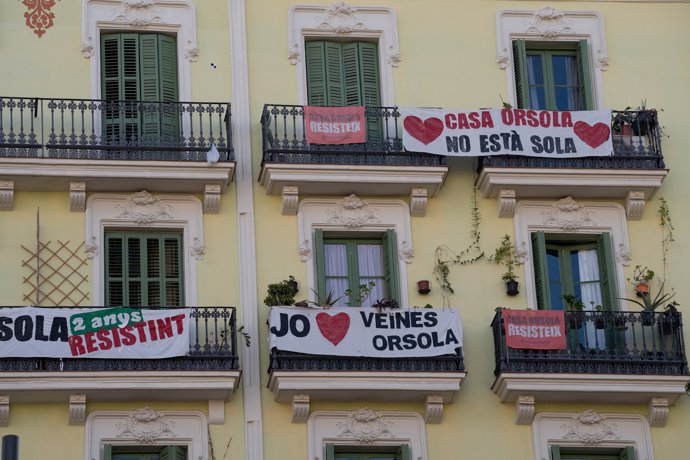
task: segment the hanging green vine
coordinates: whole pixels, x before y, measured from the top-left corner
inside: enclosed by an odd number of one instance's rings
[[[663,279],[667,280],[667,258],[670,244],[675,241],[674,236],[674,227],[671,219],[670,210],[667,202],[665,198],[661,197],[659,200],[660,203],[657,212],[659,216],[659,224],[662,228],[662,238],[661,242],[662,252]]]
[[[435,251],[435,264],[433,272],[441,288],[444,302],[444,306],[449,306],[449,295],[455,292],[448,278],[451,265],[465,265],[473,263],[484,257],[484,253],[481,249],[480,244],[480,233],[479,229],[481,217],[478,205],[476,188],[473,188],[471,217],[472,223],[470,235],[471,239],[470,243],[467,248],[459,253],[457,253],[445,245],[438,246]]]

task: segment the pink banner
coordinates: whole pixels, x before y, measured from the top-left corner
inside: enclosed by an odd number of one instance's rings
[[[306,131],[306,139],[309,144],[341,144],[364,143],[366,140],[366,123],[363,106],[345,107],[331,107],[305,106],[304,108]]]
[[[502,313],[504,320],[506,343],[509,348],[532,349],[566,349],[566,329],[564,325],[564,311],[536,310],[517,310],[503,309]]]

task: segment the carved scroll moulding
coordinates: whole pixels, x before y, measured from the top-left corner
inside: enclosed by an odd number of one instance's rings
[[[177,437],[173,430],[174,423],[161,414],[152,409],[146,407],[141,409],[136,410],[130,414],[125,422],[118,423],[116,427],[120,430],[119,437],[133,438],[139,442],[145,444],[152,444],[158,439],[164,437]]]
[[[605,440],[620,439],[616,432],[617,428],[616,424],[611,423],[603,416],[591,410],[587,410],[574,416],[569,423],[563,424],[561,427],[565,432],[563,439],[568,440],[575,440],[587,446],[595,446]]]
[[[380,414],[367,408],[363,408],[354,411],[349,415],[345,421],[337,423],[341,431],[338,437],[345,438],[353,438],[362,443],[366,444],[371,443],[381,438],[391,438],[395,436],[391,431],[390,422],[386,421]]]
[[[578,203],[571,197],[567,197],[553,204],[550,209],[542,213],[544,225],[554,225],[560,227],[563,231],[570,232],[577,231],[579,228],[596,225],[596,223],[591,216],[591,214],[584,205]]]
[[[142,191],[131,196],[124,205],[118,205],[117,208],[119,212],[118,218],[130,219],[141,225],[148,225],[156,221],[173,218],[170,212],[171,206],[162,203],[160,199],[152,195],[148,192]]]
[[[353,194],[336,203],[336,207],[325,212],[330,216],[329,223],[336,223],[344,225],[349,230],[358,229],[367,224],[380,222],[375,210],[365,201]]]
[[[353,30],[366,28],[363,18],[357,14],[357,9],[348,5],[344,2],[340,2],[327,8],[323,14],[317,18],[317,22],[315,25],[317,28],[331,31],[337,34],[347,34],[352,32]]]

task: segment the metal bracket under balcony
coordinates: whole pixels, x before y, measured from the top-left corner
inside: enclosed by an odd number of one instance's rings
[[[411,208],[414,215],[424,215],[426,211],[426,200],[437,194],[444,182],[449,169],[445,157],[405,151],[401,140],[400,115],[396,107],[366,107],[365,114],[369,128],[369,139],[363,144],[329,145],[315,145],[307,143],[304,133],[304,106],[288,105],[265,105],[262,116],[263,158],[259,181],[269,194],[283,195],[283,214],[295,214],[299,196],[312,195],[408,196],[413,204]]]
[[[478,174],[476,185],[485,197],[499,198],[499,217],[512,217],[515,199],[536,198],[560,198],[568,196],[579,199],[600,199],[625,200],[628,219],[641,219],[645,203],[650,200],[661,186],[667,174],[661,150],[661,131],[655,110],[640,111],[612,111],[613,155],[604,157],[566,158],[547,158],[505,155],[480,157],[477,168]]]
[[[310,355],[272,350],[268,387],[278,402],[293,403],[293,422],[306,422],[309,414],[309,406],[312,401],[356,401],[421,402],[425,404],[425,418],[428,423],[441,423],[444,405],[452,402],[467,374],[464,370],[461,348],[456,355],[425,358],[414,358],[402,359],[328,356]]]

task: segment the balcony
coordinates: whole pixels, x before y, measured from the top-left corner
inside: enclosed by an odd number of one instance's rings
[[[613,156],[560,159],[505,155],[480,157],[477,168],[478,176],[476,184],[485,197],[499,197],[500,217],[511,217],[516,199],[535,198],[560,198],[568,196],[578,199],[601,198],[625,201],[628,218],[637,219],[641,217],[645,202],[652,198],[661,185],[667,174],[661,149],[662,131],[656,110],[634,111],[613,110],[611,124],[614,152]]]
[[[505,403],[516,403],[517,424],[530,424],[534,413],[534,405],[539,402],[648,404],[650,413],[650,423],[654,426],[664,426],[669,407],[683,394],[690,380],[682,330],[682,315],[678,312],[565,312],[565,324],[569,327],[566,350],[532,350],[507,348],[501,309],[497,309],[491,325],[493,332],[495,351],[495,380],[491,390]]]
[[[208,400],[210,413],[213,418],[223,417],[224,401],[229,400],[237,388],[240,376],[237,348],[236,311],[234,307],[192,307],[190,323],[190,349],[185,356],[155,359],[106,359],[25,357],[9,358],[0,358],[0,405],[5,405],[9,414],[9,403],[48,402],[70,402],[70,417],[89,401],[135,401],[140,400],[191,401]]]
[[[457,310],[365,308],[315,308],[279,306],[271,308],[269,315],[269,338],[270,358],[268,387],[278,402],[292,403],[292,422],[306,422],[311,401],[341,401],[416,402],[425,404],[427,423],[441,423],[444,405],[452,402],[466,376],[462,351],[462,330]]]
[[[299,195],[345,195],[354,194],[368,196],[409,196],[413,203],[412,212],[416,215],[424,215],[428,197],[434,196],[442,186],[448,171],[445,157],[423,153],[406,152],[403,147],[400,115],[396,107],[365,107],[365,114],[368,125],[380,126],[380,137],[369,140],[363,144],[331,145],[309,145],[304,134],[304,106],[265,104],[261,119],[263,152],[261,172],[258,180],[269,194],[280,194],[283,198],[283,214],[296,214]]]
[[[79,99],[0,97],[0,191],[10,203],[14,190],[64,191],[83,196],[85,190],[107,192],[135,192],[140,191],[209,194],[219,195],[233,178],[235,167],[231,133],[231,112],[229,103],[114,101]],[[214,144],[219,154],[218,161],[207,161],[207,154]]]

